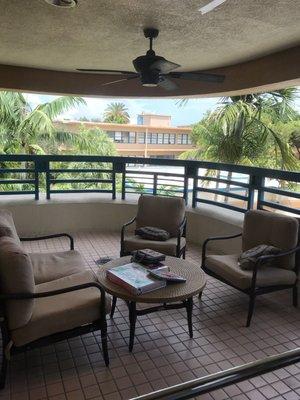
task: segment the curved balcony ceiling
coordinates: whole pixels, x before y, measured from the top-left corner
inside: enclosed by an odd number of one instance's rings
[[[202,15],[199,9],[207,4],[210,0],[102,0],[79,0],[77,7],[63,9],[51,6],[42,0],[0,0],[0,87],[21,90],[108,96],[129,96],[149,97],[195,95],[218,95],[226,93],[241,93],[300,84],[300,49],[299,45],[300,33],[300,0],[228,0],[212,11]],[[145,27],[154,27],[160,30],[159,36],[154,42],[154,48],[157,54],[182,66],[175,71],[206,71],[225,74],[226,78],[223,83],[208,83],[176,80],[180,88],[172,92],[167,92],[160,88],[143,88],[138,80],[131,80],[113,85],[101,86],[117,77],[77,72],[77,68],[88,68],[133,71],[132,60],[146,52],[149,44],[142,34]]]

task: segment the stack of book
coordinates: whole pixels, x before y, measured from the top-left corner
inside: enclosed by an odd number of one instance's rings
[[[114,283],[122,287],[127,290],[134,295],[139,295],[163,288],[166,286],[166,280],[157,279],[149,274],[149,270],[143,266],[137,263],[131,263],[109,269],[107,270],[106,275],[109,280]],[[169,270],[167,266],[163,266],[157,269]]]

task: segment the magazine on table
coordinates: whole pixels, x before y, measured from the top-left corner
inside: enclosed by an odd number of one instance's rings
[[[112,268],[106,271],[107,278],[112,282],[122,287],[127,290],[134,295],[139,295],[143,294],[159,289],[166,287],[166,281],[157,279],[149,275],[149,270],[143,266],[137,263],[130,263]],[[169,267],[161,267],[164,269]]]

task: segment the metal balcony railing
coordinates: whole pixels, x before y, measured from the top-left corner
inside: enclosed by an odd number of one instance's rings
[[[170,195],[183,197],[188,205],[195,208],[203,203],[213,205],[240,212],[245,212],[252,208],[276,210],[300,215],[300,172],[295,172],[202,161],[160,159],[127,157],[52,155],[0,155],[0,195],[33,195],[37,201],[40,197],[41,193],[45,193],[46,198],[50,199],[54,194],[81,193],[103,193],[111,195],[112,200],[119,195],[123,200],[137,193],[149,193],[155,195]]]
[[[209,375],[159,390],[140,396],[130,399],[133,400],[177,400],[194,399],[198,396],[203,395],[212,391],[229,386],[254,377],[259,376],[274,370],[285,367],[289,365],[298,363],[300,360],[300,348],[287,351],[283,353],[235,367]]]

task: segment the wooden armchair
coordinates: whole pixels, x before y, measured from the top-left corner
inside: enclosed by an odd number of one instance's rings
[[[186,228],[185,205],[184,199],[176,197],[157,196],[147,195],[141,195],[138,202],[138,209],[137,216],[122,226],[121,234],[121,247],[120,256],[130,255],[135,250],[149,248],[170,256],[181,257],[185,258],[186,246]],[[147,240],[133,234],[126,234],[126,228],[133,224],[134,222],[136,228],[151,226],[163,229],[169,232],[171,236],[167,241],[159,241]]]
[[[245,215],[244,224],[242,233],[225,237],[214,237],[206,239],[203,245],[202,252],[202,269],[209,275],[241,291],[250,297],[246,327],[250,326],[251,319],[253,314],[256,296],[284,289],[292,289],[293,297],[293,305],[296,307],[298,303],[298,279],[300,259],[299,224],[296,218],[261,210],[250,210]],[[242,270],[238,264],[238,260],[239,254],[221,255],[207,255],[207,245],[212,241],[227,240],[242,236],[242,252],[261,244],[266,244],[278,247],[282,250],[279,254],[273,255],[265,255],[258,258],[254,266],[253,270],[249,271]],[[263,264],[267,261],[273,262],[271,266]]]

